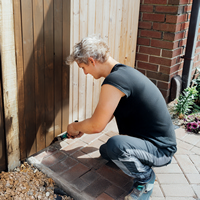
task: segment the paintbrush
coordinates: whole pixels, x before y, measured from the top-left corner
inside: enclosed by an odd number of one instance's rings
[[[66,131],[56,136],[53,140],[50,145],[51,145],[57,141],[63,141],[63,140],[68,138],[68,133]],[[78,120],[74,121],[77,122],[78,122]]]

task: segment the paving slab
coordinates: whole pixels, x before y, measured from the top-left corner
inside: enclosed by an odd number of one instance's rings
[[[102,133],[99,134],[87,135],[75,140],[69,139],[56,143],[29,157],[27,161],[35,166],[54,180],[65,192],[76,200],[123,200],[128,193],[133,183],[133,179],[122,172],[114,163],[104,160],[99,153],[99,147],[111,137],[119,133],[118,132],[116,124],[113,120]],[[200,200],[200,135],[188,134],[186,130],[182,128],[175,129],[178,143],[178,150],[172,160],[171,164],[158,168],[157,167],[153,168],[156,174],[156,179],[154,189],[150,200]]]

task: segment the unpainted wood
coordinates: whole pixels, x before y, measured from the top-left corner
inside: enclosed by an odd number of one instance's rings
[[[79,96],[78,88],[79,72],[78,66],[75,62],[73,65],[73,73],[72,78],[73,76],[72,83],[73,101],[73,105],[72,103],[73,109],[73,118],[72,120],[74,121],[78,119],[79,121],[79,106],[78,108],[79,102],[78,104]],[[72,21],[73,27],[72,25],[73,31],[73,44],[78,43],[80,39],[79,35],[79,31],[80,13],[79,4],[80,6],[79,0],[74,0],[73,3],[74,7],[72,8],[73,12],[73,23]]]
[[[6,151],[6,147],[5,132],[4,125],[3,112],[3,101],[2,84],[2,76],[0,72],[0,172],[5,170],[7,169],[7,165],[6,158],[7,158]],[[2,18],[1,1],[0,4],[0,70],[1,68],[1,37],[2,29],[1,31],[2,23]]]
[[[78,87],[79,91],[79,120],[81,121],[85,119],[86,115],[86,109],[85,111],[86,103],[86,77],[82,69],[80,67],[79,69],[79,83]],[[80,32],[80,39],[81,39],[87,36],[87,4],[87,0],[80,0],[80,20],[79,26]]]
[[[4,108],[6,139],[7,158],[8,170],[11,171],[16,167],[20,165],[19,135],[18,117],[17,84],[16,64],[15,53],[14,29],[13,14],[13,1],[9,0],[3,1],[1,0],[0,2],[2,14],[1,35],[2,33],[1,40],[1,47],[2,69],[3,95]]]
[[[92,116],[93,110],[93,77],[91,75],[87,75],[86,82],[86,108],[85,106],[86,112],[86,118],[88,118]],[[87,19],[88,17],[87,23],[87,27],[88,35],[90,35],[94,34],[95,28],[95,7],[96,1],[92,0],[88,0],[88,6]]]
[[[72,1],[72,17],[71,30],[72,28],[71,37],[71,46],[80,41],[86,32],[86,26],[87,28],[87,35],[92,35],[94,34],[101,35],[108,44],[110,48],[110,55],[120,62],[134,67],[135,61],[135,53],[137,37],[138,18],[139,12],[139,8],[140,0],[131,1],[133,0],[88,0],[87,3],[84,1],[75,0],[77,1]],[[96,80],[89,76],[86,77],[86,81],[85,85],[83,83],[85,82],[83,77],[81,71],[77,72],[77,64],[72,64],[70,79],[71,87],[70,91],[72,95],[70,100],[71,118],[75,120],[75,116],[79,116],[80,120],[84,114],[86,118],[90,117],[94,111],[98,102],[101,85],[104,79]],[[87,12],[87,22],[85,22],[85,12]],[[85,98],[83,92],[85,86]],[[83,108],[84,102],[85,100],[85,108]],[[80,14],[80,18],[78,17]]]

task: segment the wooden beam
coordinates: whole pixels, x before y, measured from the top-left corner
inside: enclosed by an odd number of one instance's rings
[[[4,104],[5,116],[5,121],[6,141],[8,168],[9,171],[20,165],[19,135],[18,114],[17,88],[16,62],[15,55],[15,47],[14,34],[13,11],[13,0],[0,0],[0,3],[2,7],[2,27],[1,25],[2,35],[1,51],[2,59],[2,71],[3,93]]]

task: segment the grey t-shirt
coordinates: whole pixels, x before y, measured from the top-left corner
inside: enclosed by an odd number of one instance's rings
[[[114,113],[117,122],[119,133],[147,140],[151,142],[156,146],[164,151],[169,155],[173,155],[177,151],[176,144],[176,139],[174,130],[170,115],[167,108],[166,103],[161,93],[157,87],[145,76],[141,73],[135,69],[125,65],[121,64],[116,64],[113,68],[110,74],[107,76],[102,84],[109,84],[117,88],[125,94],[121,99]]]

